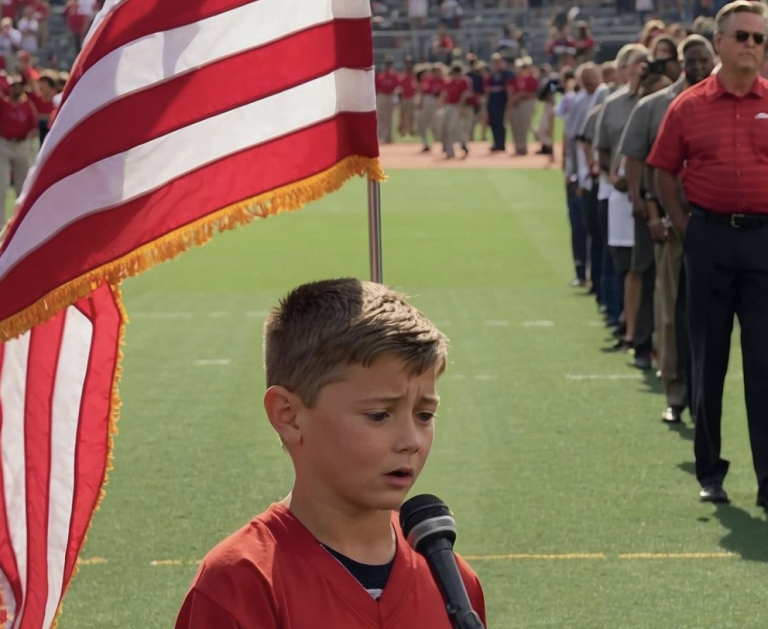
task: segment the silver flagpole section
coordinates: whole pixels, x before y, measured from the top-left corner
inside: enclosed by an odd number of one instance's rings
[[[368,180],[368,199],[369,233],[370,269],[372,282],[383,283],[382,252],[381,219],[381,197],[380,182]]]

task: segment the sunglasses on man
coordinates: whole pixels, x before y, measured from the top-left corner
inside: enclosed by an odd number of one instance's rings
[[[737,42],[742,43],[746,43],[751,36],[755,45],[759,46],[763,44],[766,40],[766,36],[764,33],[756,32],[750,32],[741,30],[737,30],[734,34],[729,36],[734,38]]]

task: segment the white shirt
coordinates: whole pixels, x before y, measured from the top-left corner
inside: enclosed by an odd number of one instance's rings
[[[18,23],[18,29],[22,34],[20,45],[21,49],[31,53],[37,52],[38,46],[38,40],[37,35],[39,27],[38,20],[23,18]],[[24,34],[26,31],[32,31],[32,34]]]
[[[95,12],[95,0],[78,0],[78,15],[92,16]]]
[[[633,210],[631,201],[628,193],[619,192],[612,185],[608,203],[608,245],[614,247],[634,247],[634,234],[635,222],[632,212]]]
[[[15,54],[17,48],[20,46],[22,38],[21,33],[17,30],[12,28],[6,33],[0,32],[0,54],[5,55],[11,55]]]

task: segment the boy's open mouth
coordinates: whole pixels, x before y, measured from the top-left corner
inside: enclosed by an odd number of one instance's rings
[[[409,468],[400,468],[386,474],[386,476],[390,476],[398,478],[408,478],[413,476],[413,470]]]

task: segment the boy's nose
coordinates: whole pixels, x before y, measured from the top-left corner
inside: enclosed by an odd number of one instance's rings
[[[417,452],[420,448],[420,437],[418,429],[413,418],[407,417],[398,423],[396,446],[396,450],[400,452],[404,451],[413,452]]]

